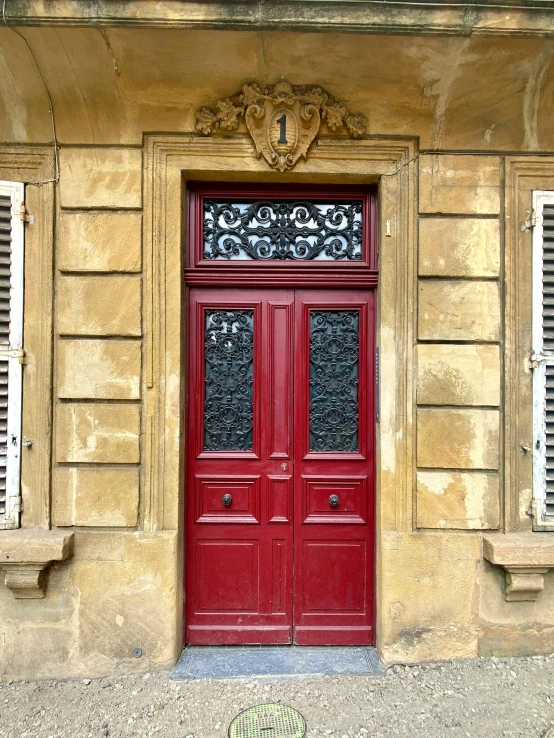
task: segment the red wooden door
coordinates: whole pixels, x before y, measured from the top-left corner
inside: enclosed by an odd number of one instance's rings
[[[292,361],[294,293],[290,290],[191,289],[189,295],[190,334],[189,341],[187,545],[186,620],[186,642],[201,644],[290,643],[292,632],[292,499],[293,448]]]
[[[192,289],[189,294],[188,455],[187,483],[186,642],[201,644],[277,643],[325,644],[367,644],[373,642],[374,478],[374,394],[373,390],[374,322],[374,291],[354,291],[266,289]]]
[[[296,290],[295,318],[294,527],[294,642],[308,645],[340,645],[369,644],[373,642],[374,520],[374,393],[373,389],[374,325],[374,291],[304,291]]]

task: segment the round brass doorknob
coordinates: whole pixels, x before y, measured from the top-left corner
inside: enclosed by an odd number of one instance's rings
[[[332,507],[336,507],[338,506],[340,501],[338,495],[334,494],[329,497],[329,502]]]
[[[225,494],[222,498],[222,502],[224,506],[230,506],[232,502],[232,495],[228,494]]]

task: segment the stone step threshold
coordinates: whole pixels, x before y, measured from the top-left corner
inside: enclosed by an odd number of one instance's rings
[[[170,675],[171,680],[214,679],[280,678],[315,677],[322,676],[384,676],[385,672],[375,649],[370,647],[334,647],[268,646],[189,646],[184,649],[180,658]]]

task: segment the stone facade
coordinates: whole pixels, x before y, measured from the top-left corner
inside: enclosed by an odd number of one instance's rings
[[[379,184],[380,272],[378,333],[382,359],[381,420],[377,427],[377,647],[387,663],[494,654],[542,653],[554,650],[554,574],[548,566],[537,601],[507,601],[504,564],[483,557],[483,537],[538,536],[548,549],[554,534],[530,532],[531,459],[521,448],[531,446],[530,372],[527,364],[531,315],[530,232],[521,229],[534,189],[554,189],[554,134],[550,113],[554,96],[554,44],[531,29],[520,39],[517,28],[455,36],[348,33],[338,3],[311,3],[336,7],[326,34],[283,30],[219,30],[181,27],[169,17],[155,29],[147,21],[98,27],[68,17],[54,28],[41,3],[8,2],[22,26],[52,96],[60,149],[60,182],[36,185],[53,175],[51,125],[44,90],[22,41],[8,28],[1,29],[0,179],[27,182],[27,243],[23,436],[36,439],[22,460],[23,529],[1,534],[0,553],[24,534],[17,553],[24,567],[26,550],[37,550],[27,564],[44,567],[45,596],[18,598],[0,581],[0,676],[7,678],[96,675],[170,667],[182,647],[184,488],[184,298],[181,278],[186,224],[183,208],[187,179]],[[298,84],[320,84],[369,118],[369,134],[359,141],[323,136],[291,173],[278,174],[257,158],[245,130],[205,140],[194,131],[194,111],[232,93],[248,80],[275,82],[283,76]],[[54,556],[47,530],[73,539]],[[118,3],[122,16],[141,3]],[[513,15],[522,28],[532,22],[522,13]],[[68,14],[87,4],[71,2]]]

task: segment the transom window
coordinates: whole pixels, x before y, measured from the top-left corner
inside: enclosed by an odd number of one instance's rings
[[[363,223],[362,218],[363,200],[354,200],[350,202],[322,202],[306,200],[283,200],[231,201],[223,199],[205,199],[203,207],[203,259],[302,260],[362,260]]]
[[[335,287],[352,287],[375,286],[377,282],[376,233],[376,191],[375,187],[341,186],[316,186],[221,183],[192,183],[187,186],[188,216],[189,222],[185,279],[190,286],[213,285],[219,274],[223,283],[244,286],[256,275],[255,284],[283,286],[287,283],[284,277],[287,270],[305,270],[305,286],[321,286],[321,280],[332,280]]]

